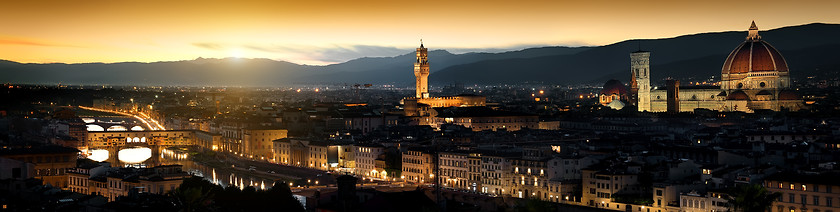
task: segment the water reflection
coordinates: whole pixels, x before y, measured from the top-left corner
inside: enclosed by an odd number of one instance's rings
[[[88,159],[95,160],[93,161],[101,162],[107,160],[109,157],[109,151],[104,149],[92,149],[94,150],[90,150],[88,154]]]
[[[137,147],[135,148],[129,148],[120,150],[117,155],[119,160],[120,161],[127,164],[138,164],[142,163],[152,157],[152,150],[147,147]]]

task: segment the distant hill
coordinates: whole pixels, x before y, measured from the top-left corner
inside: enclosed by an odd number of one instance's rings
[[[355,59],[344,63],[322,66],[310,66],[266,59],[245,59],[237,58],[209,59],[201,58],[185,61],[142,63],[135,62],[66,64],[62,63],[38,64],[0,60],[0,83],[63,84],[112,85],[181,85],[194,86],[213,85],[236,86],[274,86],[291,83],[354,83],[413,82],[413,63],[415,59],[415,53],[411,52],[397,57],[367,58]],[[452,54],[444,50],[434,50],[429,52],[433,72],[449,66],[491,59],[503,59],[537,57],[548,55],[567,55],[585,51],[589,47],[542,47],[499,53],[478,53]]]
[[[464,82],[487,83],[534,81],[558,83],[584,83],[603,82],[610,78],[615,78],[625,82],[629,81],[629,53],[638,50],[640,45],[643,50],[651,51],[651,73],[654,80],[667,77],[684,78],[707,78],[711,76],[720,77],[720,69],[726,57],[739,43],[743,42],[747,32],[734,32],[706,33],[661,39],[630,40],[604,46],[594,47],[574,55],[553,55],[540,57],[497,60],[489,60],[453,66],[432,74],[430,81],[436,82],[459,81]],[[836,51],[836,45],[840,44],[840,39],[832,39],[840,34],[840,24],[809,24],[799,26],[787,27],[759,32],[763,39],[778,49],[787,60],[795,77],[818,67],[837,67],[831,58],[838,58],[840,52]]]
[[[629,40],[599,47],[544,47],[497,53],[476,53],[454,54],[444,50],[431,49],[429,57],[431,65],[430,81],[434,84],[463,83],[512,83],[525,82],[570,83],[601,83],[611,78],[628,81],[629,75],[629,52],[638,50],[639,46],[644,50],[651,51],[651,71],[654,84],[665,77],[706,79],[712,76],[719,77],[722,64],[726,56],[746,37],[746,32],[727,32],[705,33],[660,39]],[[137,62],[65,64],[61,63],[41,64],[22,63],[0,60],[0,82],[46,84],[173,85],[273,86],[292,83],[413,83],[413,73],[414,51],[392,57],[361,58],[337,64],[322,66],[310,66],[266,59],[243,59],[233,58],[144,63]],[[837,50],[840,44],[840,24],[808,24],[759,32],[764,39],[779,49],[788,62],[794,77],[814,74],[820,70],[840,69],[840,54]]]

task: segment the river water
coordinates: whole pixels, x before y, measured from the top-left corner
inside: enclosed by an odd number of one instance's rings
[[[100,162],[109,162],[114,167],[132,167],[141,168],[158,166],[163,165],[181,165],[183,171],[199,176],[215,184],[226,187],[231,185],[241,188],[252,186],[258,189],[269,189],[276,179],[272,179],[251,174],[247,171],[235,171],[230,167],[213,167],[193,161],[187,148],[183,147],[160,148],[154,149],[147,147],[135,147],[118,150],[120,152],[110,152],[117,150],[97,149],[88,149],[86,153],[88,159]],[[139,121],[131,117],[85,117],[87,124],[95,124],[96,122],[107,123],[136,123]],[[108,129],[97,128],[89,126],[89,131],[103,131]]]

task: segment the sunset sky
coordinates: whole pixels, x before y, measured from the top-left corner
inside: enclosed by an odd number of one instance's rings
[[[445,49],[455,53],[475,51],[497,51],[539,46],[567,46],[600,45],[636,38],[658,38],[706,32],[745,31],[753,19],[762,30],[816,22],[840,23],[840,1],[688,1],[674,0],[652,1],[643,0],[627,1],[521,1],[454,1],[450,0],[414,1],[389,0],[381,1],[329,1],[325,0],[297,1],[171,1],[125,1],[103,0],[35,1],[5,1],[0,8],[0,59],[31,63],[60,62],[69,63],[138,61],[142,62],[188,60],[200,57],[211,58],[236,57],[283,60],[303,64],[331,64],[361,57],[393,56],[411,52],[422,38],[429,49]]]

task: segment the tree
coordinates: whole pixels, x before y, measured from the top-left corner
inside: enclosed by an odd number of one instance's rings
[[[748,185],[744,185],[738,186],[730,191],[729,196],[726,197],[731,211],[736,212],[763,212],[768,210],[773,205],[771,204],[783,194],[779,193],[771,193],[762,186],[758,184],[750,184]]]
[[[219,190],[216,186],[202,179],[203,178],[193,176],[193,177],[185,179],[178,188],[169,192],[169,196],[173,197],[179,203],[179,207],[181,207],[181,211],[206,211],[211,209],[215,193]]]

